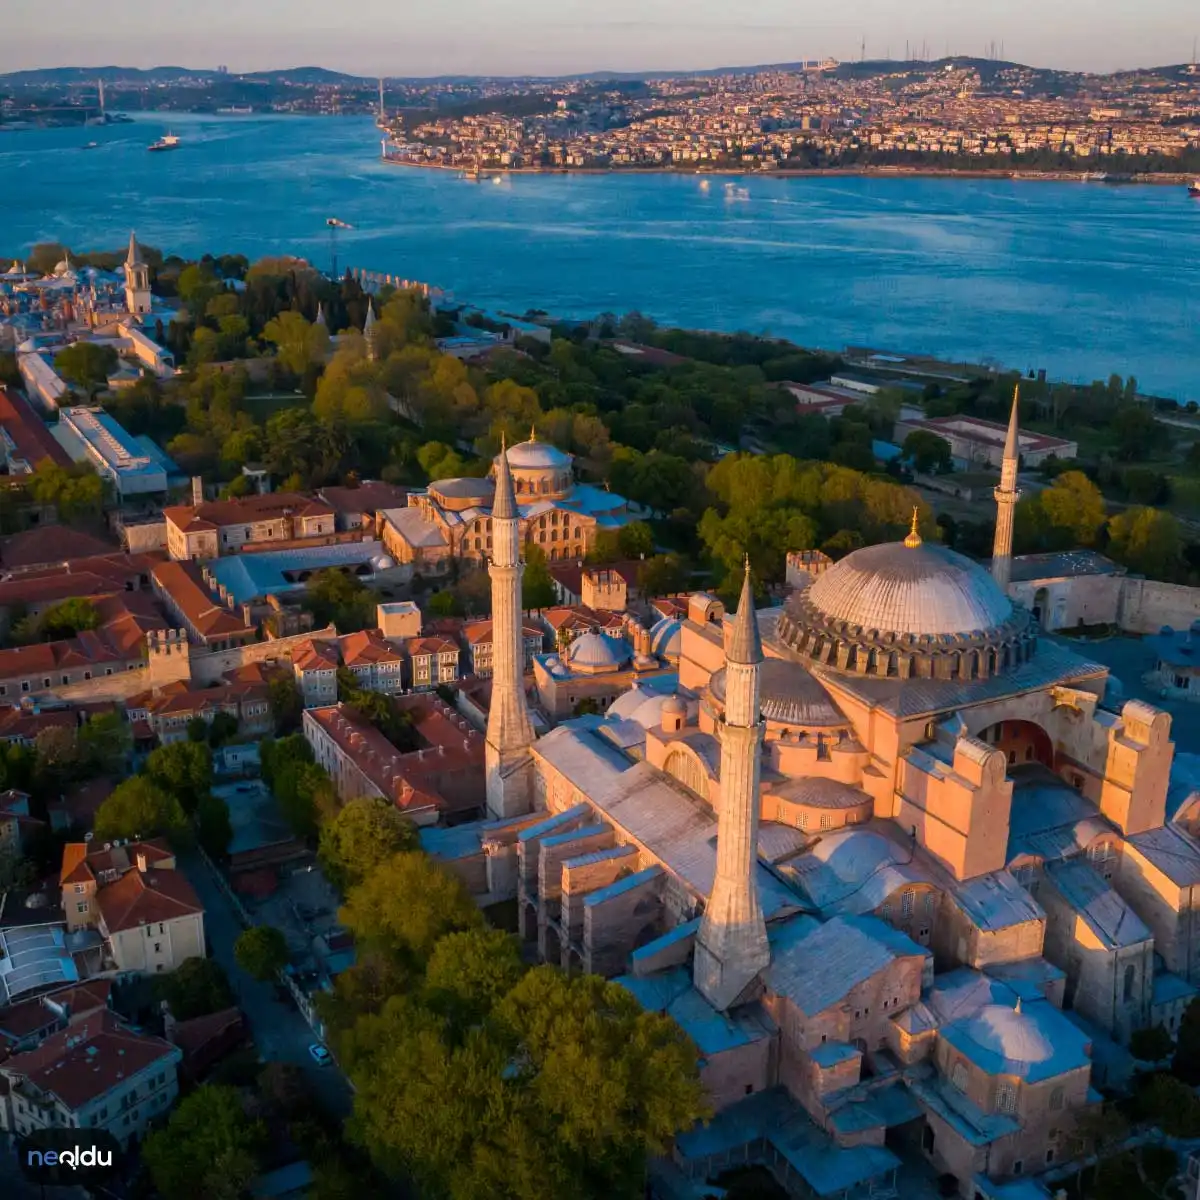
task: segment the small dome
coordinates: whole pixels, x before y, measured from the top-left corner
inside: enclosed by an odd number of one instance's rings
[[[567,660],[573,668],[590,671],[619,670],[630,656],[628,647],[624,641],[596,631],[591,631],[580,636],[571,643],[566,652]]]
[[[381,554],[372,559],[371,566],[374,571],[384,571],[393,569],[397,566],[395,560],[390,556],[386,554]]]
[[[686,702],[677,694],[673,694],[664,700],[661,711],[665,715],[686,716],[688,710]]]
[[[847,721],[824,688],[803,665],[789,660],[768,658],[760,666],[761,713],[766,720],[802,727],[846,725]],[[726,696],[726,669],[722,668],[712,675],[709,686],[713,696],[723,704]]]
[[[551,444],[534,439],[509,447],[507,451],[508,462],[511,469],[517,470],[526,469],[553,469],[562,470],[571,467],[572,456],[561,451]]]
[[[1054,1048],[1033,1019],[1016,1009],[1001,1005],[991,1005],[984,1008],[966,1024],[963,1031],[966,1037],[986,1051],[1004,1060],[1006,1065],[1033,1064],[1046,1062],[1053,1057]]]
[[[678,659],[681,651],[681,624],[676,618],[662,618],[651,627],[650,634],[651,652],[661,658]]]

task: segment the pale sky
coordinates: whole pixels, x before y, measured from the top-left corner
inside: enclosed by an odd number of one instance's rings
[[[1189,61],[1200,22],[1195,0],[1005,0],[843,0],[835,6],[794,0],[349,0],[137,0],[0,0],[0,71],[53,66],[228,66],[233,72],[314,64],[363,75],[564,74],[597,70],[694,69],[825,57],[857,59],[864,35],[868,57],[903,57],[906,40],[915,48],[925,41],[931,58],[946,52],[981,55],[993,38],[1009,60],[1074,69],[1103,70]]]

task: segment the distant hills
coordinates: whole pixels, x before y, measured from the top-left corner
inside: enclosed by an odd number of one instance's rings
[[[17,87],[88,85],[96,82],[153,85],[208,82],[223,80],[306,87],[331,86],[361,87],[375,84],[375,77],[352,75],[316,66],[225,74],[214,69],[199,69],[165,65],[144,69],[115,66],[42,68],[0,74],[0,84]],[[595,81],[635,81],[653,79],[705,78],[726,75],[743,75],[769,71],[799,71],[805,64],[797,62],[687,70],[623,72],[599,71],[563,76],[511,76],[489,75],[388,76],[392,83],[433,84],[460,84],[486,82],[556,83],[572,80]],[[987,78],[1006,68],[1021,68],[1049,78],[1082,78],[1106,74],[1027,67],[1017,63],[965,56],[952,56],[932,61],[871,60],[841,62],[835,70],[839,76],[860,78],[906,70],[936,71],[947,66],[973,67]],[[1113,78],[1185,73],[1187,66],[1183,64],[1106,73]]]

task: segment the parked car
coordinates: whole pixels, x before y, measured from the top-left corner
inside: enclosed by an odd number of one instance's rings
[[[308,1052],[310,1056],[318,1066],[326,1066],[332,1061],[330,1053],[324,1045],[320,1043],[313,1043],[308,1046]]]

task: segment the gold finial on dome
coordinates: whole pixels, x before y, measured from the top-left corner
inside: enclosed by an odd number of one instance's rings
[[[530,439],[529,437],[530,442],[537,442],[536,430],[536,426],[535,424],[531,426]]]
[[[911,529],[904,541],[905,546],[911,548],[916,548],[922,545],[922,540],[919,533],[919,514],[918,507],[914,505]]]

